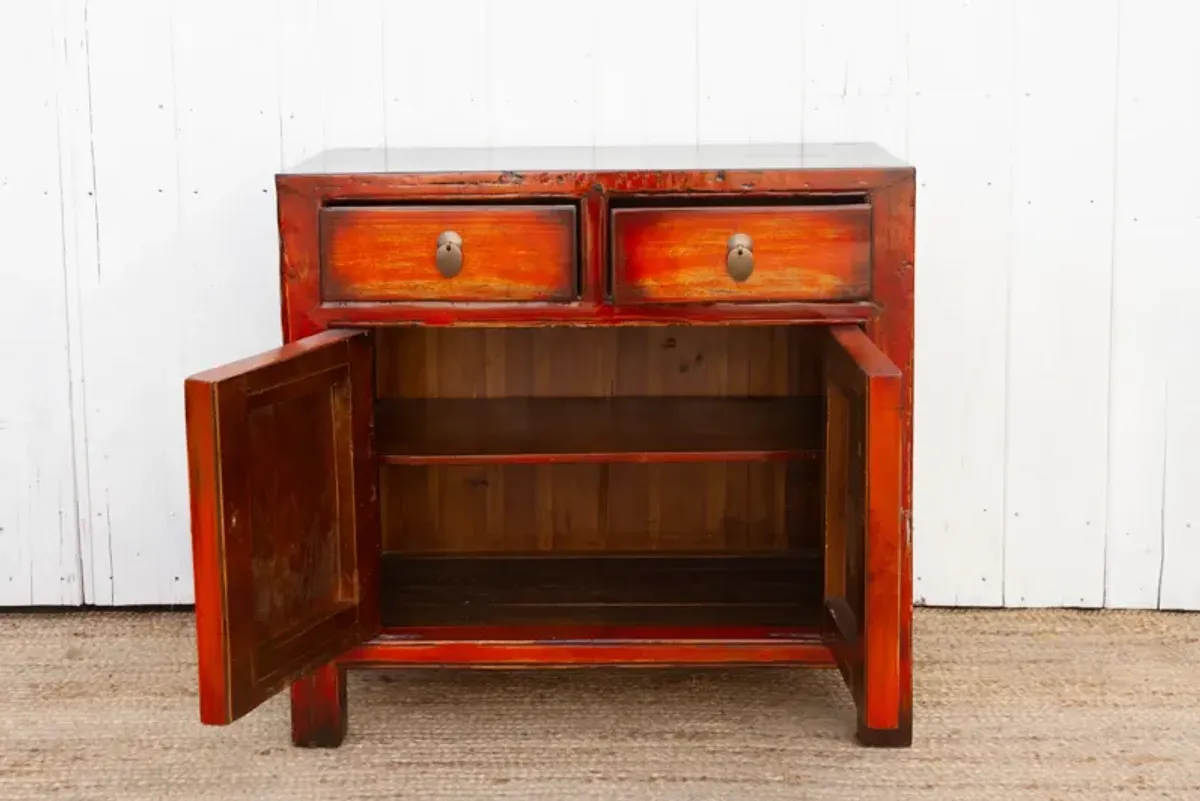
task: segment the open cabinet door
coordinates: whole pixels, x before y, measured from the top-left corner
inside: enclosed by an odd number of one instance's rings
[[[194,376],[185,382],[200,688],[201,721],[224,725],[244,715],[297,678],[380,632],[378,589],[380,534],[372,440],[371,336],[363,332],[327,331],[260,355]]]
[[[859,327],[832,326],[824,352],[826,399],[825,597],[831,632],[841,644],[837,649],[839,665],[857,704],[859,738],[869,744],[907,745],[911,738],[911,591],[907,587],[909,551],[903,524],[902,373]]]

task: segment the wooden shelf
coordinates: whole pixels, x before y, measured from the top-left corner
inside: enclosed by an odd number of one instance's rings
[[[408,465],[527,463],[752,461],[820,458],[823,441],[821,397],[810,395],[762,398],[664,397],[451,399],[383,400],[376,406],[376,431],[380,458],[383,463]]]
[[[823,622],[822,559],[816,551],[794,551],[757,555],[615,555],[610,553],[524,556],[406,556],[384,553],[381,587],[381,610],[384,627],[496,626],[501,627],[586,626],[596,628],[698,627],[711,630],[715,627],[815,627]]]

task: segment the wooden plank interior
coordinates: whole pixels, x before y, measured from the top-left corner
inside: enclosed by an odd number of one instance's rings
[[[764,447],[750,461],[666,464],[445,464],[419,467],[386,465],[380,471],[385,550],[417,553],[779,550],[818,545],[821,535],[822,498],[820,461],[771,462]],[[795,441],[809,444],[808,431],[821,432],[824,415],[817,331],[801,327],[690,327],[478,329],[383,328],[376,332],[381,451],[387,460],[390,425],[404,426],[402,413],[390,401],[572,398],[585,405],[603,399],[687,398],[695,401],[760,398],[795,404]],[[574,435],[586,438],[595,421],[583,416]],[[715,424],[755,426],[757,422],[715,420]],[[464,427],[486,421],[464,417]]]
[[[722,398],[673,398],[663,397],[431,399],[392,400],[379,403],[376,414],[377,447],[382,461],[392,464],[444,464],[709,461],[755,461],[767,459],[815,459],[822,456],[821,397],[813,395],[786,397]]]
[[[385,626],[544,626],[548,625],[671,626],[819,626],[823,615],[820,554],[815,551],[794,551],[790,554],[654,556],[631,554],[596,556],[477,556],[465,557],[384,555],[381,609]]]
[[[816,496],[822,466],[813,462],[690,463],[686,464],[477,465],[422,467],[385,466],[381,471],[381,492],[385,525],[385,550],[415,553],[538,552],[780,550],[819,542],[820,499]]]
[[[819,330],[803,326],[669,326],[518,328],[432,328],[412,327],[384,327],[377,331],[377,395],[382,398],[623,397],[655,396],[740,397],[818,394],[822,391]]]

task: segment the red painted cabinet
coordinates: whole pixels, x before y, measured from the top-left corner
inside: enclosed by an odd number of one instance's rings
[[[347,733],[345,669],[393,666],[784,665],[839,668],[857,705],[859,740],[870,745],[907,745],[911,740],[911,455],[913,171],[872,146],[794,146],[692,148],[329,152],[278,178],[284,347],[188,378],[186,389],[202,721],[228,724],[290,684],[295,743],[334,747]]]

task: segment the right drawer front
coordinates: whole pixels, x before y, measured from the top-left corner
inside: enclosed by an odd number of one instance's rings
[[[617,303],[752,302],[791,301],[850,301],[867,299],[870,294],[871,244],[871,218],[869,204],[830,206],[720,207],[686,208],[634,208],[614,210],[612,217],[614,265],[613,296]]]

